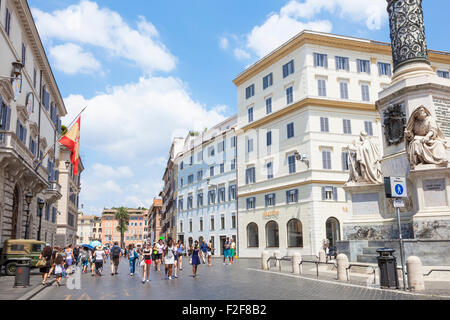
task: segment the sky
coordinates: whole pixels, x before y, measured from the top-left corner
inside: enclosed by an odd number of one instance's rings
[[[236,113],[236,89],[232,81],[243,70],[304,29],[390,42],[385,0],[225,0],[219,1],[197,0],[175,0],[169,1],[151,0],[116,1],[97,0],[28,0],[29,4],[68,112],[62,124],[69,124],[83,107],[88,106],[81,119],[80,153],[85,169],[81,177],[80,210],[88,214],[100,215],[103,209],[120,206],[149,208],[163,186],[162,176],[168,159],[172,137],[185,137],[189,130],[200,130],[207,128]],[[428,47],[435,50],[450,51],[450,43],[445,35],[447,14],[450,10],[450,1],[434,1],[423,2]]]

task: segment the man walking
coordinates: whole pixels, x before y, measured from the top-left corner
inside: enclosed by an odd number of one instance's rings
[[[207,255],[208,247],[208,246],[205,241],[206,240],[203,240],[200,246],[201,253],[202,263],[205,264]]]
[[[76,244],[73,250],[73,254],[75,261],[75,265],[77,266],[79,262],[79,256],[80,252],[78,244],[77,246]]]
[[[120,259],[122,255],[122,251],[120,247],[118,246],[118,242],[115,242],[110,252],[111,264],[111,275],[113,276],[116,274],[118,274],[118,268],[120,261]]]
[[[227,238],[224,244],[224,258],[223,263],[224,265],[227,264],[231,263],[231,243],[228,237]],[[226,259],[227,257],[229,258],[229,262],[226,263]]]

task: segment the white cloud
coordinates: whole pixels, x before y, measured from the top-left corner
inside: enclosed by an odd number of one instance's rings
[[[237,59],[240,60],[246,60],[251,58],[250,54],[244,50],[240,48],[235,48],[234,50],[234,54]]]
[[[111,166],[98,163],[94,163],[96,164],[92,165],[92,171],[93,169],[95,175],[101,177],[105,179],[112,178],[125,178],[132,177],[133,173],[131,169],[127,166],[121,166],[114,168]]]
[[[121,187],[114,181],[113,180],[109,180],[105,182],[104,182],[103,186],[106,191],[110,191],[118,193],[121,193],[122,191]]]
[[[33,7],[32,11],[40,34],[44,40],[53,39],[66,42],[71,42],[79,44],[96,46],[106,50],[108,54],[131,61],[147,73],[158,71],[168,72],[174,69],[176,64],[176,59],[158,39],[159,35],[154,25],[141,16],[137,24],[137,29],[130,27],[119,14],[106,8],[99,8],[97,3],[86,0],[82,0],[78,4],[70,6],[62,10],[56,10],[49,14]]]
[[[49,52],[52,59],[54,67],[59,70],[67,74],[72,75],[78,73],[83,73],[87,74],[96,72],[100,70],[101,66],[100,62],[96,60],[92,54],[84,51],[82,47],[72,43],[67,43],[62,45],[57,45],[50,48]]]
[[[224,37],[220,37],[219,40],[219,47],[224,50],[227,50],[229,46],[229,42],[228,38]]]
[[[173,134],[177,129],[185,134],[191,129],[200,130],[218,123],[224,119],[223,106],[209,110],[203,105],[193,100],[190,96],[185,85],[181,80],[171,77],[141,77],[139,82],[115,87],[90,99],[86,99],[80,95],[71,95],[65,99],[65,104],[70,114],[77,114],[84,106],[88,106],[81,119],[81,145],[93,150],[106,153],[110,159],[117,160],[132,159],[138,157],[149,159],[155,158],[155,155],[166,156]],[[64,121],[69,121],[70,117],[66,117]]]

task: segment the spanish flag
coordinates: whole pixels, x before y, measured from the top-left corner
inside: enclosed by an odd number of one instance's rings
[[[74,168],[74,175],[78,175],[79,152],[80,129],[80,123],[81,115],[74,124],[68,131],[59,141],[59,143],[67,147],[71,152],[71,163],[73,164]]]

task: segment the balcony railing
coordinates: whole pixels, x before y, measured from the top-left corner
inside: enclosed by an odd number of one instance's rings
[[[61,193],[61,187],[58,182],[54,181],[51,181],[48,188],[48,191],[52,191],[56,192]]]

